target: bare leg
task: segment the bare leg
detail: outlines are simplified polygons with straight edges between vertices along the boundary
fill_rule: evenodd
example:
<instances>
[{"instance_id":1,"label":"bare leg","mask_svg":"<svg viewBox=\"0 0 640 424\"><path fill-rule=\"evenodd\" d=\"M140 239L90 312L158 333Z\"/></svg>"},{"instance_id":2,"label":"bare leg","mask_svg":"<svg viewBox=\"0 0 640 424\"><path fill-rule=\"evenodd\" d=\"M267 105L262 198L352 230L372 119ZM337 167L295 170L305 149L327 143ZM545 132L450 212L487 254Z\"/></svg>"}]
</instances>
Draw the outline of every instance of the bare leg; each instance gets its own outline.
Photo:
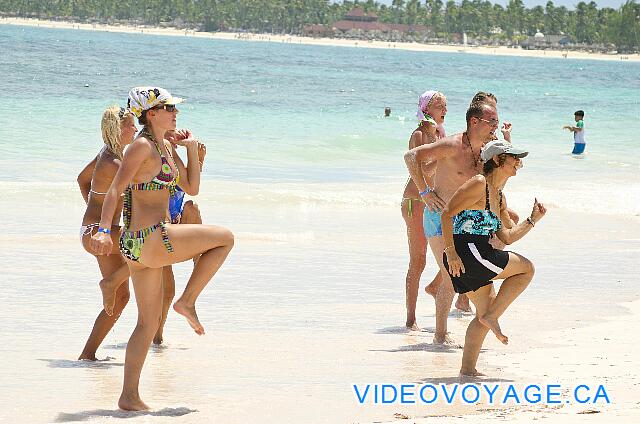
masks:
<instances>
[{"instance_id":1,"label":"bare leg","mask_svg":"<svg viewBox=\"0 0 640 424\"><path fill-rule=\"evenodd\" d=\"M455 303L456 310L457 309L466 312L472 312L471 308L469 304L469 298L464 294L459 294Z\"/></svg>"},{"instance_id":2,"label":"bare leg","mask_svg":"<svg viewBox=\"0 0 640 424\"><path fill-rule=\"evenodd\" d=\"M162 286L163 290L162 303L162 312L161 321L153 340L153 344L160 345L163 341L163 330L168 314L169 309L175 295L175 280L171 265L163 267L162 275Z\"/></svg>"},{"instance_id":3,"label":"bare leg","mask_svg":"<svg viewBox=\"0 0 640 424\"><path fill-rule=\"evenodd\" d=\"M174 304L174 310L185 317L190 325L197 334L204 335L204 329L198 319L194 304L201 292L223 263L233 246L234 241L233 234L225 228L208 225L180 224L174 225L170 223L167 227L168 236L175 252L168 252L162 243L160 231L156 231L149 236L141 253L141 262L150 267L160 267L170 264L188 260L202 253L194 268L192 274L182 295Z\"/></svg>"},{"instance_id":4,"label":"bare leg","mask_svg":"<svg viewBox=\"0 0 640 424\"><path fill-rule=\"evenodd\" d=\"M480 323L478 317L486 313L496 295L493 283L490 284L480 288L474 292L469 292L468 297L476 307L476 316L470 323L466 332L465 339L462 362L460 373L465 376L476 376L481 375L476 368L478 357L485 338L490 328Z\"/></svg>"},{"instance_id":5,"label":"bare leg","mask_svg":"<svg viewBox=\"0 0 640 424\"><path fill-rule=\"evenodd\" d=\"M437 236L428 238L428 243L439 266L443 280L439 287L436 299L436 329L432 343L438 344L457 345L448 337L447 326L448 315L450 311L454 296L454 291L452 283L448 273L445 268L443 262L443 243L442 236Z\"/></svg>"},{"instance_id":6,"label":"bare leg","mask_svg":"<svg viewBox=\"0 0 640 424\"><path fill-rule=\"evenodd\" d=\"M423 215L424 205L421 201L404 199L402 203L402 214L406 224L410 258L408 272L407 270L405 287L406 295L406 327L413 330L419 330L416 321L416 308L420 279L426 263L426 239L424 235L423 224ZM409 202L412 202L413 209L410 217L407 209Z\"/></svg>"},{"instance_id":7,"label":"bare leg","mask_svg":"<svg viewBox=\"0 0 640 424\"><path fill-rule=\"evenodd\" d=\"M139 381L142 369L148 350L161 318L162 300L162 289L161 284L162 268L145 268L140 265L136 264L131 267L131 273L138 311L138 317L137 324L127 344L124 371L123 389L117 405L124 410L144 410L149 408L141 399L139 393Z\"/></svg>"},{"instance_id":8,"label":"bare leg","mask_svg":"<svg viewBox=\"0 0 640 424\"><path fill-rule=\"evenodd\" d=\"M426 286L425 287L425 292L431 296L435 299L436 298L439 287L442 283L442 276L439 270L438 271L430 283Z\"/></svg>"},{"instance_id":9,"label":"bare leg","mask_svg":"<svg viewBox=\"0 0 640 424\"><path fill-rule=\"evenodd\" d=\"M199 209L198 204L190 200L185 202L180 223L183 224L202 224L201 214ZM193 258L194 264L195 265L200 257L200 255Z\"/></svg>"},{"instance_id":10,"label":"bare leg","mask_svg":"<svg viewBox=\"0 0 640 424\"><path fill-rule=\"evenodd\" d=\"M111 315L108 315L103 309L99 314L95 321L91 332L88 338L81 354L78 359L81 360L97 360L96 356L96 352L100 345L119 317L129 300L129 288L128 283L120 284L115 294L114 306ZM118 254L96 256L101 273L103 277L107 277L111 275L124 264L122 257Z\"/></svg>"},{"instance_id":11,"label":"bare leg","mask_svg":"<svg viewBox=\"0 0 640 424\"><path fill-rule=\"evenodd\" d=\"M483 314L478 315L480 323L487 326L503 344L508 344L508 338L502 332L497 319L503 314L511 303L526 289L534 275L535 270L533 264L527 259L515 253L509 252L509 261L507 267L495 279L504 279L496 297L487 311Z\"/></svg>"},{"instance_id":12,"label":"bare leg","mask_svg":"<svg viewBox=\"0 0 640 424\"><path fill-rule=\"evenodd\" d=\"M128 280L129 276L129 269L126 263L123 263L115 272L101 280L99 284L102 294L104 311L110 316L113 315L113 311L116 299L116 291L121 284Z\"/></svg>"},{"instance_id":13,"label":"bare leg","mask_svg":"<svg viewBox=\"0 0 640 424\"><path fill-rule=\"evenodd\" d=\"M474 292L468 292L467 295L476 307L476 318L469 324L466 334L461 370L462 375L477 375L476 365L483 342L490 328L490 324L497 323L497 319L504 313L506 309L513 301L526 287L533 276L534 270L533 263L521 256L509 251L509 261L502 273L494 278L504 280L497 296L493 284L494 283L480 288ZM498 325L496 330L502 334ZM501 295L503 299L498 300Z\"/></svg>"}]
</instances>

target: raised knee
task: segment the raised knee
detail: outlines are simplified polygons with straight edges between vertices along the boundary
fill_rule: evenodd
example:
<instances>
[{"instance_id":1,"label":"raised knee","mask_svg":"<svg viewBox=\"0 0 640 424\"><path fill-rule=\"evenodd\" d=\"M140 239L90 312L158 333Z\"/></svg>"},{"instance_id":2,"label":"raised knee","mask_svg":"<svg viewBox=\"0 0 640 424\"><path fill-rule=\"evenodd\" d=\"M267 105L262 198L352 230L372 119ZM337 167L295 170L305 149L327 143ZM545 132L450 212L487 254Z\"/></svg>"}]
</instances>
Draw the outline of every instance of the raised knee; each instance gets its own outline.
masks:
<instances>
[{"instance_id":1,"label":"raised knee","mask_svg":"<svg viewBox=\"0 0 640 424\"><path fill-rule=\"evenodd\" d=\"M528 274L532 275L535 273L535 269L534 265L531 261L527 260L526 259L525 266L525 272Z\"/></svg>"},{"instance_id":2,"label":"raised knee","mask_svg":"<svg viewBox=\"0 0 640 424\"><path fill-rule=\"evenodd\" d=\"M225 233L223 237L225 242L225 245L231 248L233 247L235 242L234 238L234 234L229 230L225 230Z\"/></svg>"}]
</instances>

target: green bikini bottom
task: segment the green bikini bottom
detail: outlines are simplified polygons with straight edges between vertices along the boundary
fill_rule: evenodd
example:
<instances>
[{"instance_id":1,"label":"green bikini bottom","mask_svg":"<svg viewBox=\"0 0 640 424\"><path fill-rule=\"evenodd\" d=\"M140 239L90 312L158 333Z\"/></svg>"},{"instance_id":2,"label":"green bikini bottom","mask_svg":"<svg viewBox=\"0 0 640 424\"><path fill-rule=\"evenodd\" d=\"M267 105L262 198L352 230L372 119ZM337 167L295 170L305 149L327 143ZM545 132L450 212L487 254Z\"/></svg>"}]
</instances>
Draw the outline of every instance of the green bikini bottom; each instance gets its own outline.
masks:
<instances>
[{"instance_id":1,"label":"green bikini bottom","mask_svg":"<svg viewBox=\"0 0 640 424\"><path fill-rule=\"evenodd\" d=\"M163 243L168 252L173 252L173 248L169 240L166 229L166 223L163 221L154 225L135 231L122 231L119 243L120 251L123 256L133 261L140 262L141 251L146 238L157 229L160 228L162 236Z\"/></svg>"}]
</instances>

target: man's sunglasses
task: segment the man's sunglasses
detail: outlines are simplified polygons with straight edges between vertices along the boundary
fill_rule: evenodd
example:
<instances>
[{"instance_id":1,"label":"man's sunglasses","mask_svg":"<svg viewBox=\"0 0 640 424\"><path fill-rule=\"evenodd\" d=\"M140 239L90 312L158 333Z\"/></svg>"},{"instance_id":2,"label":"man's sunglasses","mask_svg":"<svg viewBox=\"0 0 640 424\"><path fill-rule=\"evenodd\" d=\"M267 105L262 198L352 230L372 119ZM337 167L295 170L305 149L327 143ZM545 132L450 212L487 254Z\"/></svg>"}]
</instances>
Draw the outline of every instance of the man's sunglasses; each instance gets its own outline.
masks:
<instances>
[{"instance_id":1,"label":"man's sunglasses","mask_svg":"<svg viewBox=\"0 0 640 424\"><path fill-rule=\"evenodd\" d=\"M485 122L493 126L498 126L499 124L499 120L496 119L488 120L481 118L478 117L477 119L481 121Z\"/></svg>"}]
</instances>

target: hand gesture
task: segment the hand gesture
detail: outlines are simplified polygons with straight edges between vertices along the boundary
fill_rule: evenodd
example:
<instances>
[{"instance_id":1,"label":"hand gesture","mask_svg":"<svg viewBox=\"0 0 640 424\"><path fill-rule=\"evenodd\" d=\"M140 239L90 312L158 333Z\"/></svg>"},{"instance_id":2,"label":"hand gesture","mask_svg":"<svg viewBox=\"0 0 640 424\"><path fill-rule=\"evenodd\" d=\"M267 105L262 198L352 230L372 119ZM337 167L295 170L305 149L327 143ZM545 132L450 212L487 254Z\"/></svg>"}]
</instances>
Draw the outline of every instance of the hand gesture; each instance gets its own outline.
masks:
<instances>
[{"instance_id":1,"label":"hand gesture","mask_svg":"<svg viewBox=\"0 0 640 424\"><path fill-rule=\"evenodd\" d=\"M503 137L507 142L511 142L511 138L512 124L509 122L504 121L503 125L501 129L501 130Z\"/></svg>"},{"instance_id":2,"label":"hand gesture","mask_svg":"<svg viewBox=\"0 0 640 424\"><path fill-rule=\"evenodd\" d=\"M203 164L206 154L206 145L203 143L199 141L197 141L198 147L198 156L200 164Z\"/></svg>"},{"instance_id":3,"label":"hand gesture","mask_svg":"<svg viewBox=\"0 0 640 424\"><path fill-rule=\"evenodd\" d=\"M448 267L449 271L452 276L458 277L465 272L464 264L463 264L454 247L451 247L444 250L447 258Z\"/></svg>"},{"instance_id":4,"label":"hand gesture","mask_svg":"<svg viewBox=\"0 0 640 424\"><path fill-rule=\"evenodd\" d=\"M547 210L543 204L538 202L536 197L534 201L533 209L530 217L534 224L536 223L545 216Z\"/></svg>"},{"instance_id":5,"label":"hand gesture","mask_svg":"<svg viewBox=\"0 0 640 424\"><path fill-rule=\"evenodd\" d=\"M183 146L187 148L198 145L198 140L194 138L190 137L184 138L180 138L176 137L171 143L175 145L173 146Z\"/></svg>"},{"instance_id":6,"label":"hand gesture","mask_svg":"<svg viewBox=\"0 0 640 424\"><path fill-rule=\"evenodd\" d=\"M174 131L174 139L178 140L182 140L190 138L194 137L193 136L190 130L186 129L179 129Z\"/></svg>"},{"instance_id":7,"label":"hand gesture","mask_svg":"<svg viewBox=\"0 0 640 424\"><path fill-rule=\"evenodd\" d=\"M95 255L107 255L111 253L113 247L113 243L110 235L102 232L97 232L91 237L90 244L91 249Z\"/></svg>"},{"instance_id":8,"label":"hand gesture","mask_svg":"<svg viewBox=\"0 0 640 424\"><path fill-rule=\"evenodd\" d=\"M430 191L421 197L422 201L424 202L427 209L432 212L440 212L444 209L445 203L434 191Z\"/></svg>"}]
</instances>

